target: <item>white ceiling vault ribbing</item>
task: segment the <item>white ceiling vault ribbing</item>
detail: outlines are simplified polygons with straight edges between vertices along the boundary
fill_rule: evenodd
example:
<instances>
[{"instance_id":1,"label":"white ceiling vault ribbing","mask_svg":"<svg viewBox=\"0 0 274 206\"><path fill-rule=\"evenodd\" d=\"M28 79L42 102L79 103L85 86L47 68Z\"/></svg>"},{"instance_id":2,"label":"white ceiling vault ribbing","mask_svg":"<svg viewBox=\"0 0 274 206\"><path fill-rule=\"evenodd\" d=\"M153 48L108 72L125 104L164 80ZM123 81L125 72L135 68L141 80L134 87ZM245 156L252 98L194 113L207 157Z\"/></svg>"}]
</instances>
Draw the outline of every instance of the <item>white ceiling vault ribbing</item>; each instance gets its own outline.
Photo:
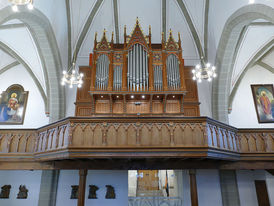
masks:
<instances>
[{"instance_id":1,"label":"white ceiling vault ribbing","mask_svg":"<svg viewBox=\"0 0 274 206\"><path fill-rule=\"evenodd\" d=\"M220 100L227 99L232 89L230 86L223 98L216 94L222 93L223 85L230 85L235 82L249 62L254 61L253 57L260 46L266 44L270 38L272 30L265 26L257 25L259 32L266 32L269 37L262 38L259 43L256 39L255 30L247 27L250 23L248 15L242 22L243 24L234 38L234 46L239 43L239 48L231 51L231 44L227 45L226 24L235 12L245 7L254 7L254 11L263 15L254 18L265 23L272 22L270 18L263 18L271 15L262 11L264 7L270 8L269 11L274 8L274 1L264 0L255 0L255 4L249 6L249 0L144 0L34 0L35 14L40 15L48 22L39 27L29 24L32 29L31 33L34 43L29 50L36 50L39 54L33 55L30 51L20 55L20 44L9 46L26 61L47 94L49 93L49 87L61 89L56 85L46 85L47 80L44 73L50 69L55 70L57 81L59 73L77 56L77 65L87 65L89 54L92 50L95 32L98 32L98 40L102 35L103 29L107 29L107 36L110 41L112 31L115 36L114 40L123 43L124 25L126 25L128 35L132 31L137 16L146 35L150 24L152 29L152 43L161 43L161 32L165 32L166 36L170 35L168 30L172 28L174 37L178 39L177 33L181 32L183 55L186 65L194 65L200 61L201 56L208 57L213 64L216 60L221 78L228 78L225 84L221 82L214 83L213 107L223 114L227 114L228 103L222 104ZM0 21L0 39L7 38L17 38L7 34L13 31L25 38L27 33L17 28L26 21L25 14L23 10L16 14L16 18L12 18L8 21ZM17 60L0 50L4 60L0 61L0 71ZM260 60L260 64L268 68L273 68L274 62L270 52L264 58ZM49 63L48 56L44 54L45 50L43 38L47 39L51 51L55 51L51 58L55 66ZM8 0L0 0L0 15L7 11L11 12ZM227 117L218 115L215 110L215 118L227 122ZM40 62L40 73L35 72L38 65L30 62ZM230 50L229 58L226 58L226 53L222 56L224 50ZM248 47L251 41L258 47ZM45 37L41 37L41 30L45 30ZM230 70L230 77L222 77ZM229 69L226 60L234 67ZM243 10L242 16L249 12L249 10ZM249 53L249 57L243 55ZM254 35L249 38L243 37ZM230 31L235 30L233 26ZM33 58L28 60L27 56Z\"/></svg>"}]
</instances>

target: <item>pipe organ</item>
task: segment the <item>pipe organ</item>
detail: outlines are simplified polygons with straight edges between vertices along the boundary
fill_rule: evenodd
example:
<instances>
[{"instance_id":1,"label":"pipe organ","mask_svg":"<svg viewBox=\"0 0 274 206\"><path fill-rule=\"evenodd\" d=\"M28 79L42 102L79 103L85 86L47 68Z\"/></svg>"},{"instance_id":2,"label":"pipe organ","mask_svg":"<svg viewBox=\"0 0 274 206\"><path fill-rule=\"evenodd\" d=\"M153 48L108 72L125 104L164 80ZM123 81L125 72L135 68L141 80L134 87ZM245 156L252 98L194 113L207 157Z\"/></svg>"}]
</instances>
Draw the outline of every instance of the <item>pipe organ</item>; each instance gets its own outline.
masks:
<instances>
[{"instance_id":1,"label":"pipe organ","mask_svg":"<svg viewBox=\"0 0 274 206\"><path fill-rule=\"evenodd\" d=\"M90 105L85 107L84 112L90 114L84 116L109 114L114 115L122 114L141 115L170 115L184 115L185 96L187 92L185 81L188 81L185 75L184 61L182 57L182 52L180 34L178 36L178 42L174 40L171 30L166 41L162 33L162 42L157 44L151 42L151 29L149 26L149 34L145 35L137 19L136 24L130 35L127 34L126 27L124 29L124 39L123 43L114 43L114 35L112 32L112 37L110 41L107 40L106 31L104 31L101 40L97 42L97 32L95 36L93 53L90 54L90 69L85 81L89 81L89 86L84 86L83 90L90 94L90 100L83 93L81 98L86 102L76 103L77 107L84 107L83 105ZM76 115L80 114L76 112Z\"/></svg>"}]
</instances>

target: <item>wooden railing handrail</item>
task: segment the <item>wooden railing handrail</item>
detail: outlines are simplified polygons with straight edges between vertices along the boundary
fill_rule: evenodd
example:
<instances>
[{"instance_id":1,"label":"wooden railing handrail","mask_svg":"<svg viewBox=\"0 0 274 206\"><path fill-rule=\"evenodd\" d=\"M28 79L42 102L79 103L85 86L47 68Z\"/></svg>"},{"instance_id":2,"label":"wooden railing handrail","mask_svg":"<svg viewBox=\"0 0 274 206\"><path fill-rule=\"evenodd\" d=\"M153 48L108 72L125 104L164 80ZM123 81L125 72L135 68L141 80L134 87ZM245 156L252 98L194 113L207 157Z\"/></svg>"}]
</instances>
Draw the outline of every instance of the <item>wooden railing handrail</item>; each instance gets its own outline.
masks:
<instances>
[{"instance_id":1,"label":"wooden railing handrail","mask_svg":"<svg viewBox=\"0 0 274 206\"><path fill-rule=\"evenodd\" d=\"M105 157L109 156L114 157L121 158L129 156L134 157L172 157L213 158L237 160L243 156L245 159L262 159L269 160L274 157L274 129L238 129L207 117L143 117L134 116L128 117L120 116L106 117L103 116L99 117L68 117L42 127L35 129L0 129L0 159L6 155L19 156L23 154L32 155L39 160L51 160L69 158L86 158Z\"/></svg>"}]
</instances>

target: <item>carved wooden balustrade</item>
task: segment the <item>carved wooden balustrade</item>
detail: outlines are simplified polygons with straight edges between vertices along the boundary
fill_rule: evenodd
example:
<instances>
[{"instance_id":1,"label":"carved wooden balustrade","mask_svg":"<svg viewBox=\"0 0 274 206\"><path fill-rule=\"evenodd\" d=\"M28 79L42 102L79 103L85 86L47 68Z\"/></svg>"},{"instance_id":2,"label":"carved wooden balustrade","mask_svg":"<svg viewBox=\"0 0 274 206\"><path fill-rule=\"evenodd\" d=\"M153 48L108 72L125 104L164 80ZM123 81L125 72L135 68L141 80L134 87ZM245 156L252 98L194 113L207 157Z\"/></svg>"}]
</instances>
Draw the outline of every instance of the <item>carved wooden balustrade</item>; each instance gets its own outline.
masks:
<instances>
[{"instance_id":1,"label":"carved wooden balustrade","mask_svg":"<svg viewBox=\"0 0 274 206\"><path fill-rule=\"evenodd\" d=\"M119 118L115 117L107 118L83 118L71 117L35 130L0 130L0 161L15 158L32 158L36 161L58 160L80 158L185 158L203 158L233 160L273 160L274 154L274 129L238 129L205 117L165 118L144 117L136 118L137 117Z\"/></svg>"}]
</instances>

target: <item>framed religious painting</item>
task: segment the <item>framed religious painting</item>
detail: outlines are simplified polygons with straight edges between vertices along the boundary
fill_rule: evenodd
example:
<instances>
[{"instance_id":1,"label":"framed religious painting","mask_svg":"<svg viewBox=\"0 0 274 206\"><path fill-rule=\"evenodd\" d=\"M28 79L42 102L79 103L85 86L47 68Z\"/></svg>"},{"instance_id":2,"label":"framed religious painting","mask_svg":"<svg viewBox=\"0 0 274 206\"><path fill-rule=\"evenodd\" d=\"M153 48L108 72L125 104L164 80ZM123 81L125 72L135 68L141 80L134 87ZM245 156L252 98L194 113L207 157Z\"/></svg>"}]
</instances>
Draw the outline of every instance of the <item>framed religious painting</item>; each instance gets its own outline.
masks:
<instances>
[{"instance_id":1,"label":"framed religious painting","mask_svg":"<svg viewBox=\"0 0 274 206\"><path fill-rule=\"evenodd\" d=\"M260 123L274 123L274 94L273 85L271 84L264 84L260 85L251 85L252 92L256 111L259 124Z\"/></svg>"},{"instance_id":2,"label":"framed religious painting","mask_svg":"<svg viewBox=\"0 0 274 206\"><path fill-rule=\"evenodd\" d=\"M24 88L20 85L15 84L17 85L11 85L6 91L2 92L0 99L0 124L23 124L27 104L28 96L28 91L24 91Z\"/></svg>"}]
</instances>

